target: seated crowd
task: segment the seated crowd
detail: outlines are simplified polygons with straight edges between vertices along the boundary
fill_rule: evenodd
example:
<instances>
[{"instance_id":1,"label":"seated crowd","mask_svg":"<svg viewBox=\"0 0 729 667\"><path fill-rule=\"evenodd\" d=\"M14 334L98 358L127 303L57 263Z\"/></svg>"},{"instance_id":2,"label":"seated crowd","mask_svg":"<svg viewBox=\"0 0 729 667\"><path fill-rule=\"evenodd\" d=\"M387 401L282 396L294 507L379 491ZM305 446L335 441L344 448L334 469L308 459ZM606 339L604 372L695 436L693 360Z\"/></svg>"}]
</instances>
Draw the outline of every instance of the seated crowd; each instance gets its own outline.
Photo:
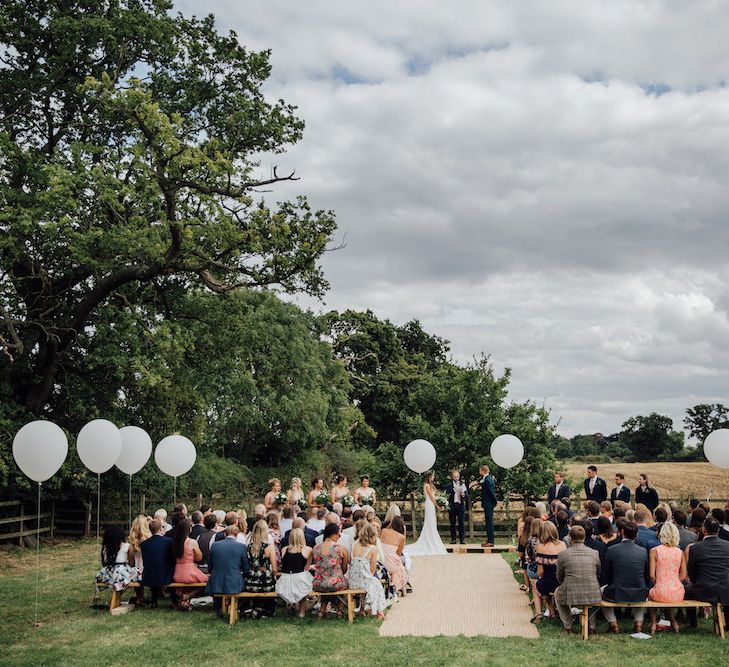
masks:
<instances>
[{"instance_id":1,"label":"seated crowd","mask_svg":"<svg viewBox=\"0 0 729 667\"><path fill-rule=\"evenodd\" d=\"M566 632L571 632L573 625L572 608L598 604L603 600L619 603L653 602L676 603L685 599L729 605L729 507L712 509L696 500L690 501L689 514L675 503L660 504L652 511L640 502L633 509L629 503L620 500L601 502L587 501L580 512L572 512L570 498L552 500L549 509L541 502L526 507L518 523L518 556L524 572L525 582L521 589L532 592L534 610L533 623L540 623L545 615L553 619L558 615ZM615 607L603 607L602 612L608 624L608 632L619 633ZM644 608L632 607L633 632L643 631ZM674 609L667 605L665 610L668 622L675 633L680 632ZM650 608L650 635L657 631L657 608ZM696 626L696 608L687 610L688 625ZM596 612L589 618L589 630L595 632Z\"/></svg>"},{"instance_id":2,"label":"seated crowd","mask_svg":"<svg viewBox=\"0 0 729 667\"><path fill-rule=\"evenodd\" d=\"M178 503L168 519L167 511L161 508L151 517L141 515L135 518L126 540L121 527L111 526L105 530L101 552L102 568L95 578L97 583L123 590L132 583L138 583L133 604L156 608L164 587L172 583L205 584L204 595L276 592L301 618L319 602L312 592L334 592L347 589L365 590L359 611L383 619L385 610L407 587L411 561L403 551L406 541L405 525L397 505L391 505L382 524L371 505L374 494L364 479L356 497L372 499L366 504L343 507L342 502L333 500L348 495L345 478L340 477L335 491L324 501L321 479L313 480L309 502L304 502L299 480L295 478L285 500L278 480L271 480L271 491L249 518L243 509L225 512L203 505L189 516L185 504ZM254 618L272 616L276 600L270 597L249 598L241 605L243 614ZM183 610L189 609L192 593L177 594L171 592L172 605ZM323 597L318 612L321 618L326 615L329 604ZM215 612L222 618L221 598L214 597ZM343 615L342 600L336 597L338 618ZM144 588L150 588L151 598L145 602ZM342 481L347 494L341 493Z\"/></svg>"}]
</instances>

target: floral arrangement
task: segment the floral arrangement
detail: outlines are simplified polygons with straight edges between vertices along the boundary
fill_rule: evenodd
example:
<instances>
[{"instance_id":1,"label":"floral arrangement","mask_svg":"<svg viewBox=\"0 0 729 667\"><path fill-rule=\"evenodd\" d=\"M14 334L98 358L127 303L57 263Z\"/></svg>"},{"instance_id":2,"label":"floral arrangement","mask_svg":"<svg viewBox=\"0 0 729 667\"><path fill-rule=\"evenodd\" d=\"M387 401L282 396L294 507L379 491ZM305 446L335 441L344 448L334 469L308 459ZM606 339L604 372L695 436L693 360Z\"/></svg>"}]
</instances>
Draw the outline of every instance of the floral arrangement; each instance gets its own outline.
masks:
<instances>
[{"instance_id":1,"label":"floral arrangement","mask_svg":"<svg viewBox=\"0 0 729 667\"><path fill-rule=\"evenodd\" d=\"M306 510L309 506L305 499L302 496L297 502L298 507L302 510Z\"/></svg>"},{"instance_id":2,"label":"floral arrangement","mask_svg":"<svg viewBox=\"0 0 729 667\"><path fill-rule=\"evenodd\" d=\"M276 505L283 505L287 503L287 495L285 492L281 491L277 493L276 493L272 502Z\"/></svg>"},{"instance_id":3,"label":"floral arrangement","mask_svg":"<svg viewBox=\"0 0 729 667\"><path fill-rule=\"evenodd\" d=\"M351 495L347 494L340 499L340 501L343 507L351 507L355 504L355 500L354 499Z\"/></svg>"},{"instance_id":4,"label":"floral arrangement","mask_svg":"<svg viewBox=\"0 0 729 667\"><path fill-rule=\"evenodd\" d=\"M440 495L436 496L436 504L439 508L443 510L447 510L448 508L448 501L446 496L444 495Z\"/></svg>"},{"instance_id":5,"label":"floral arrangement","mask_svg":"<svg viewBox=\"0 0 729 667\"><path fill-rule=\"evenodd\" d=\"M359 504L362 506L372 506L373 503L371 495L360 495L360 500Z\"/></svg>"},{"instance_id":6,"label":"floral arrangement","mask_svg":"<svg viewBox=\"0 0 729 667\"><path fill-rule=\"evenodd\" d=\"M323 490L316 496L315 500L318 505L322 505L322 506L326 505L329 501L329 497L327 493Z\"/></svg>"}]
</instances>

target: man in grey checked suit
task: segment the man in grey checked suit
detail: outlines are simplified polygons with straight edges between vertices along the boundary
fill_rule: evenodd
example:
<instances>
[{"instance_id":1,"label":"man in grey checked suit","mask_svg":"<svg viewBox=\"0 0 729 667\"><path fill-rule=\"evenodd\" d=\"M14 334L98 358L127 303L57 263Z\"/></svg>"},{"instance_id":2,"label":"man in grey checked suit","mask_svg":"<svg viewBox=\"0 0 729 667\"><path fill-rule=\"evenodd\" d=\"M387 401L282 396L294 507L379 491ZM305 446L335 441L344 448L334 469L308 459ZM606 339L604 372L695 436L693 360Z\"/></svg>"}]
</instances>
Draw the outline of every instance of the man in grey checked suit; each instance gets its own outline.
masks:
<instances>
[{"instance_id":1,"label":"man in grey checked suit","mask_svg":"<svg viewBox=\"0 0 729 667\"><path fill-rule=\"evenodd\" d=\"M599 582L600 566L599 552L584 545L585 537L585 531L582 526L576 525L569 530L570 546L558 556L556 577L560 583L554 594L556 606L566 632L571 632L573 621L570 608L576 606L598 604L602 598ZM590 630L595 631L594 614L590 619Z\"/></svg>"}]
</instances>

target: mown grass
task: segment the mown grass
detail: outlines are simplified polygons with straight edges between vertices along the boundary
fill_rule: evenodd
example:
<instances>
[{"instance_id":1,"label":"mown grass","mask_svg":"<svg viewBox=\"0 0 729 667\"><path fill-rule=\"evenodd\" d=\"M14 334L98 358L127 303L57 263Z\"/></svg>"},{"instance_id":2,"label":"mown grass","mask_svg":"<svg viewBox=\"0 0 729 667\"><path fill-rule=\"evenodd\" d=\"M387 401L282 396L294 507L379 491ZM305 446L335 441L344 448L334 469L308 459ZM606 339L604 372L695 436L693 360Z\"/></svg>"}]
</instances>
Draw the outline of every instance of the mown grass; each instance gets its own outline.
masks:
<instances>
[{"instance_id":1,"label":"mown grass","mask_svg":"<svg viewBox=\"0 0 729 667\"><path fill-rule=\"evenodd\" d=\"M233 628L215 619L212 609L195 609L185 614L168 609L165 602L158 611L140 610L117 617L89 608L98 559L96 543L89 540L42 547L41 594L38 612L42 627L34 629L35 551L8 548L0 551L0 627L2 631L0 665L12 665L196 665L310 665L359 664L382 665L530 665L551 666L608 664L673 665L720 665L729 663L729 644L715 637L708 622L701 622L698 630L675 637L666 633L647 641L632 640L626 633L618 637L601 635L584 642L577 636L564 636L559 625L551 622L542 623L538 640L449 637L421 638L380 638L378 621L358 618L353 626L333 618L327 620L290 618L282 608L273 619L241 622ZM627 633L631 624L624 622L624 629Z\"/></svg>"}]
</instances>

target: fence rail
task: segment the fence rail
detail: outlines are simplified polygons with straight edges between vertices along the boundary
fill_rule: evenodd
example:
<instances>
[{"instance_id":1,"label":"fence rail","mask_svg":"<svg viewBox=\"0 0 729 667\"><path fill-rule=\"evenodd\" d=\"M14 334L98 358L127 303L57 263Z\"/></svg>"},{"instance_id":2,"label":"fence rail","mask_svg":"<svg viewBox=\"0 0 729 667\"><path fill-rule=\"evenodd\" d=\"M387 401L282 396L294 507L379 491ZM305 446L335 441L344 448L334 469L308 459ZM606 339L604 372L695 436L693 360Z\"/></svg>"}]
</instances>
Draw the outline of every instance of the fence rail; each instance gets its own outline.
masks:
<instances>
[{"instance_id":1,"label":"fence rail","mask_svg":"<svg viewBox=\"0 0 729 667\"><path fill-rule=\"evenodd\" d=\"M39 533L52 539L58 535L76 537L90 537L95 534L97 509L94 501L73 504L47 501L39 514L34 506L32 512L26 512L26 503L16 500L0 501L0 542L16 540L22 545ZM375 510L382 517L391 503L399 506L409 532L416 539L418 534L417 529L422 523L424 507L414 494L406 498L386 498L378 500ZM203 502L225 510L242 508L252 514L256 504L262 502L262 498L251 496L232 500L219 494L208 497L200 495L178 499L187 504L190 509L199 507ZM110 525L122 525L125 529L129 529L129 516L128 499L121 496L114 496L107 499L102 498L102 508L99 524L101 530ZM524 505L521 498L510 498L507 506L496 509L494 513L495 534L500 537L515 538L516 523ZM470 540L485 536L484 515L483 510L472 506L470 495L466 499L466 533ZM151 498L142 493L132 499L132 518L138 514L152 514L157 508L171 506L170 499ZM438 510L438 531L444 535L450 534L446 511ZM724 506L729 500L718 498L712 500L712 504ZM688 499L675 499L680 504L686 504ZM574 508L579 509L580 503L578 498ZM667 499L662 502L670 502L674 499Z\"/></svg>"}]
</instances>

